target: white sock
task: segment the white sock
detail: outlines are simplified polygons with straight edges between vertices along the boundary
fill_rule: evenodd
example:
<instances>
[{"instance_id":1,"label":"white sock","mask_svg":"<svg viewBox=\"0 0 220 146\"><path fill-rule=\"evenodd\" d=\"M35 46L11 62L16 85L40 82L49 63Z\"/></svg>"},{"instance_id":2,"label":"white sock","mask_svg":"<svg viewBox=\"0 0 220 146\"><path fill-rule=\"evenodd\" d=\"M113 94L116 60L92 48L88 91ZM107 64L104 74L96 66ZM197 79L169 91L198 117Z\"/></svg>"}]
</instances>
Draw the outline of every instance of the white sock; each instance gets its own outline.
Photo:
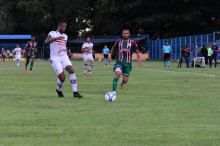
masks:
<instances>
[{"instance_id":1,"label":"white sock","mask_svg":"<svg viewBox=\"0 0 220 146\"><path fill-rule=\"evenodd\" d=\"M73 74L68 75L70 76L70 80L72 85L72 88L73 92L77 92L77 81L75 73Z\"/></svg>"},{"instance_id":2,"label":"white sock","mask_svg":"<svg viewBox=\"0 0 220 146\"><path fill-rule=\"evenodd\" d=\"M64 82L61 82L58 78L57 83L57 89L58 91L62 91L63 83Z\"/></svg>"},{"instance_id":3,"label":"white sock","mask_svg":"<svg viewBox=\"0 0 220 146\"><path fill-rule=\"evenodd\" d=\"M83 73L86 74L87 64L84 64Z\"/></svg>"},{"instance_id":4,"label":"white sock","mask_svg":"<svg viewBox=\"0 0 220 146\"><path fill-rule=\"evenodd\" d=\"M91 71L91 70L93 66L93 65L92 63L89 67L89 71Z\"/></svg>"},{"instance_id":5,"label":"white sock","mask_svg":"<svg viewBox=\"0 0 220 146\"><path fill-rule=\"evenodd\" d=\"M17 61L17 66L21 65L20 64L20 61L18 59Z\"/></svg>"}]
</instances>

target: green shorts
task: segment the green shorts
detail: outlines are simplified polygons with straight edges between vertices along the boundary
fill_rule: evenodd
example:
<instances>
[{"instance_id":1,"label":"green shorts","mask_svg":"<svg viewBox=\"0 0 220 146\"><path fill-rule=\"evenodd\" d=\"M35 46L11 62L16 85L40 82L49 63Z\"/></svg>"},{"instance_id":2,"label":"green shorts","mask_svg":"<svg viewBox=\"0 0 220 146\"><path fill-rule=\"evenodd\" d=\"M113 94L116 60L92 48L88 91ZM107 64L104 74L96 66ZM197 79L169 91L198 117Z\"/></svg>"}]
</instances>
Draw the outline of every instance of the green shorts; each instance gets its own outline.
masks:
<instances>
[{"instance_id":1,"label":"green shorts","mask_svg":"<svg viewBox=\"0 0 220 146\"><path fill-rule=\"evenodd\" d=\"M32 56L27 56L28 61L30 59L35 59L35 55L30 55Z\"/></svg>"},{"instance_id":2,"label":"green shorts","mask_svg":"<svg viewBox=\"0 0 220 146\"><path fill-rule=\"evenodd\" d=\"M116 72L116 69L119 68L120 68L121 72L122 72L123 76L129 77L132 70L132 64L131 63L119 62L117 61L115 65L114 66L113 71Z\"/></svg>"}]
</instances>

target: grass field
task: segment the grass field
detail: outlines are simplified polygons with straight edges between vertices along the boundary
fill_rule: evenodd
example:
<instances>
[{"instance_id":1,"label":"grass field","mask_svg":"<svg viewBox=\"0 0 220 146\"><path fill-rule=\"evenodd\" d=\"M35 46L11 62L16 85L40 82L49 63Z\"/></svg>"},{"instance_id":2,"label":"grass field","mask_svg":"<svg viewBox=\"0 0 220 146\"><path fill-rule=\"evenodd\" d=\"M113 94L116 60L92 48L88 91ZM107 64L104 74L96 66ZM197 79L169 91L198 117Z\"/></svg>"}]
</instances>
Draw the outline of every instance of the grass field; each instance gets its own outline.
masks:
<instances>
[{"instance_id":1,"label":"grass field","mask_svg":"<svg viewBox=\"0 0 220 146\"><path fill-rule=\"evenodd\" d=\"M84 99L73 99L72 92L68 74L63 89L65 98L59 99L55 91L57 78L53 70L48 61L36 61L34 67L32 76L23 71L24 62L21 63L21 67L17 70L15 62L0 62L0 146L9 146L13 145L20 146L54 146L58 145L67 146L79 145L124 146L149 145L162 146L166 145L171 146L177 146L194 145L201 146L220 145L220 64L217 69L186 68L176 69L177 63L172 63L170 68L164 68L162 62L151 61L143 63L143 68L139 67L137 62L133 62L133 70L128 83L123 90L118 88L116 102L105 102L104 97L106 92L111 91L112 87L113 74L112 67L114 62L105 67L103 62L95 64L92 75L85 78L82 77L82 73L83 65L82 61L72 61L77 74L79 92L84 95Z\"/></svg>"}]
</instances>

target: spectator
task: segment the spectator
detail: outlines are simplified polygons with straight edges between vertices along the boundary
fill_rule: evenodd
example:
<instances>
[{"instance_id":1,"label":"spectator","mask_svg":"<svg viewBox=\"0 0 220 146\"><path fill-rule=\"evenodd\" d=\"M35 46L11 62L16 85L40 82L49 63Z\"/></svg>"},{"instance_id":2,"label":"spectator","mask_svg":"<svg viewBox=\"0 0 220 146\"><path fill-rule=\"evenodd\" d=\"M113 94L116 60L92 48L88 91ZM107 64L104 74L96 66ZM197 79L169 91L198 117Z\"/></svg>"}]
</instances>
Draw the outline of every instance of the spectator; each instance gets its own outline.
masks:
<instances>
[{"instance_id":1,"label":"spectator","mask_svg":"<svg viewBox=\"0 0 220 146\"><path fill-rule=\"evenodd\" d=\"M212 54L210 58L210 63L209 61L210 65L209 68L213 67L212 66L212 61L214 58L215 66L214 68L216 68L217 64L217 56L219 49L218 51L218 47L215 41L213 43L212 50Z\"/></svg>"},{"instance_id":2,"label":"spectator","mask_svg":"<svg viewBox=\"0 0 220 146\"><path fill-rule=\"evenodd\" d=\"M184 57L186 62L187 68L189 68L190 58L190 47L189 49L188 45L184 45L183 50L182 48L183 56Z\"/></svg>"},{"instance_id":3,"label":"spectator","mask_svg":"<svg viewBox=\"0 0 220 146\"><path fill-rule=\"evenodd\" d=\"M202 57L206 58L205 59L205 64L208 64L208 54L207 45L203 45L203 49L202 47L201 52Z\"/></svg>"},{"instance_id":4,"label":"spectator","mask_svg":"<svg viewBox=\"0 0 220 146\"><path fill-rule=\"evenodd\" d=\"M207 48L208 52L207 56L210 63L210 59L212 54L212 49L210 45L208 45Z\"/></svg>"},{"instance_id":5,"label":"spectator","mask_svg":"<svg viewBox=\"0 0 220 146\"><path fill-rule=\"evenodd\" d=\"M1 62L2 60L3 59L4 62L6 57L6 52L4 48L2 48L1 52L2 59L1 58Z\"/></svg>"}]
</instances>

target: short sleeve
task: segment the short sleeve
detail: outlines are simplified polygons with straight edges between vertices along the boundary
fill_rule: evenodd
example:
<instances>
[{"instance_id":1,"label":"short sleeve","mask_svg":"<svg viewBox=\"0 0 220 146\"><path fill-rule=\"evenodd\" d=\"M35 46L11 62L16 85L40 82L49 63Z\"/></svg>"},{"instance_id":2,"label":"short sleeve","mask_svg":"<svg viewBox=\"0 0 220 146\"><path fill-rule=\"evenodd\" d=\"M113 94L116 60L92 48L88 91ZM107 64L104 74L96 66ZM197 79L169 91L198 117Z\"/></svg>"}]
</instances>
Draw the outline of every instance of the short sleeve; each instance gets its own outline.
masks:
<instances>
[{"instance_id":1,"label":"short sleeve","mask_svg":"<svg viewBox=\"0 0 220 146\"><path fill-rule=\"evenodd\" d=\"M55 36L55 35L54 31L51 31L48 35L49 37L49 35L54 38Z\"/></svg>"},{"instance_id":2,"label":"short sleeve","mask_svg":"<svg viewBox=\"0 0 220 146\"><path fill-rule=\"evenodd\" d=\"M86 48L85 42L82 46L82 48Z\"/></svg>"}]
</instances>

